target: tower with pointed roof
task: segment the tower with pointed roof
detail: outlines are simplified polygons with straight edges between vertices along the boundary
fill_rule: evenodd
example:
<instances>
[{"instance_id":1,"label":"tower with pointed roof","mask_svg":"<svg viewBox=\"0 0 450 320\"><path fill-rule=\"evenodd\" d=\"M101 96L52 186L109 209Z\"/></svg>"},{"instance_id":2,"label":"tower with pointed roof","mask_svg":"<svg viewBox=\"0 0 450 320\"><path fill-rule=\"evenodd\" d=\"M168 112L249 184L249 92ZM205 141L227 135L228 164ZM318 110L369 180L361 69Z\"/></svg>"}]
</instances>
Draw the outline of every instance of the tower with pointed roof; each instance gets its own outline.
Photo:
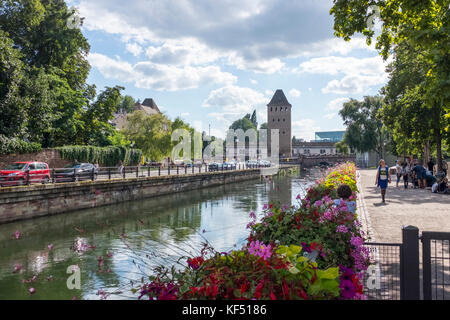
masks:
<instances>
[{"instance_id":1,"label":"tower with pointed roof","mask_svg":"<svg viewBox=\"0 0 450 320\"><path fill-rule=\"evenodd\" d=\"M291 124L291 111L292 105L288 101L285 95L281 89L277 89L275 93L270 102L267 106L267 131L268 151L271 155L271 143L272 139L271 130L275 129L279 129L279 157L291 157L292 151Z\"/></svg>"}]
</instances>

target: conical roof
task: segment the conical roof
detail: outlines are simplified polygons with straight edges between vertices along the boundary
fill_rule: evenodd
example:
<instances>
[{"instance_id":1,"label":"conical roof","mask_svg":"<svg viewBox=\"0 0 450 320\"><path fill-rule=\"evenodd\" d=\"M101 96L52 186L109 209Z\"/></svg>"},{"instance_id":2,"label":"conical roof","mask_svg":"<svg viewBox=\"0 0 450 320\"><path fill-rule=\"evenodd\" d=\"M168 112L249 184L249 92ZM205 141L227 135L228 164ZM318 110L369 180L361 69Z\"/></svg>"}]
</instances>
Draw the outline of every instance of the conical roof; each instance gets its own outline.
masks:
<instances>
[{"instance_id":1,"label":"conical roof","mask_svg":"<svg viewBox=\"0 0 450 320\"><path fill-rule=\"evenodd\" d=\"M283 91L284 90L278 89L275 93L270 102L268 105L269 106L292 106L288 101Z\"/></svg>"}]
</instances>

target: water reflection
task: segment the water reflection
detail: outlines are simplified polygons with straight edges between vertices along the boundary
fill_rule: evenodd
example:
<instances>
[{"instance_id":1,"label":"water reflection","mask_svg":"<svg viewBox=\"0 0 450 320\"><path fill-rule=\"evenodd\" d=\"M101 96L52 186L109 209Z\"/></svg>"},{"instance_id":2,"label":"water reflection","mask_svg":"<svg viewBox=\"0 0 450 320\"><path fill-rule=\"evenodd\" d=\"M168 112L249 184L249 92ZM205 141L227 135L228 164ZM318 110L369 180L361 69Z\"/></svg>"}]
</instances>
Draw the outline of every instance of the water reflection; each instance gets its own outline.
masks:
<instances>
[{"instance_id":1,"label":"water reflection","mask_svg":"<svg viewBox=\"0 0 450 320\"><path fill-rule=\"evenodd\" d=\"M264 203L279 201L284 204L292 204L297 194L304 193L305 187L309 180L302 177L280 177L270 181L252 181L210 188L139 201L133 201L115 205L4 225L0 225L0 299L71 299L75 297L86 299L99 299L98 290L122 292L110 298L126 298L130 296L129 283L140 279L143 274L150 274L153 266L161 264L174 264L180 256L197 253L206 239L217 251L227 251L243 245L248 234L246 226L250 220L249 211L261 213ZM69 275L65 272L70 265L78 265L81 270L82 290L69 290L65 284ZM73 248L76 241L94 247L82 252L76 252ZM20 273L13 273L15 263L23 267ZM15 240L13 235L16 230L21 231L21 239ZM29 283L21 281L30 279L37 274L37 280ZM36 288L36 293L32 295L27 292L30 287ZM47 247L53 244L53 250Z\"/></svg>"}]
</instances>

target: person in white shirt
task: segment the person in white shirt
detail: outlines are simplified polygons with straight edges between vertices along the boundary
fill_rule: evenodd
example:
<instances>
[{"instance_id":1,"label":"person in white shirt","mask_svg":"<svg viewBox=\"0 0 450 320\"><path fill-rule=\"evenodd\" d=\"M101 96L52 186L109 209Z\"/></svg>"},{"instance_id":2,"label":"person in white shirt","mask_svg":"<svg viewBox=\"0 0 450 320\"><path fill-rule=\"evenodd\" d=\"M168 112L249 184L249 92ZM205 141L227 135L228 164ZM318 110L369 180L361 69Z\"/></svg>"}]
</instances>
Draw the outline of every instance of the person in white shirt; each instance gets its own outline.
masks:
<instances>
[{"instance_id":1,"label":"person in white shirt","mask_svg":"<svg viewBox=\"0 0 450 320\"><path fill-rule=\"evenodd\" d=\"M431 190L432 192L433 193L437 193L438 191L438 187L439 185L436 181L432 186Z\"/></svg>"}]
</instances>

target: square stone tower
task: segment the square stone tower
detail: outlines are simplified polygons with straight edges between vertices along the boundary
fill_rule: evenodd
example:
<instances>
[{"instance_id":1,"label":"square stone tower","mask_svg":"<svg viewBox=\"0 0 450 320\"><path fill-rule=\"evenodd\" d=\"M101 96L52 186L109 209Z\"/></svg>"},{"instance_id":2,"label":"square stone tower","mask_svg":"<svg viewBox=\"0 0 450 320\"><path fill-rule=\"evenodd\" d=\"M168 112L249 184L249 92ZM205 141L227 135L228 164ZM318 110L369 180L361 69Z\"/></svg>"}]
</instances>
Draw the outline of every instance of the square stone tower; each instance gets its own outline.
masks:
<instances>
[{"instance_id":1,"label":"square stone tower","mask_svg":"<svg viewBox=\"0 0 450 320\"><path fill-rule=\"evenodd\" d=\"M288 101L285 95L281 89L277 89L275 93L269 104L267 106L267 128L268 154L271 154L271 129L279 129L279 157L291 157L292 153L291 123L291 111L292 105Z\"/></svg>"}]
</instances>

